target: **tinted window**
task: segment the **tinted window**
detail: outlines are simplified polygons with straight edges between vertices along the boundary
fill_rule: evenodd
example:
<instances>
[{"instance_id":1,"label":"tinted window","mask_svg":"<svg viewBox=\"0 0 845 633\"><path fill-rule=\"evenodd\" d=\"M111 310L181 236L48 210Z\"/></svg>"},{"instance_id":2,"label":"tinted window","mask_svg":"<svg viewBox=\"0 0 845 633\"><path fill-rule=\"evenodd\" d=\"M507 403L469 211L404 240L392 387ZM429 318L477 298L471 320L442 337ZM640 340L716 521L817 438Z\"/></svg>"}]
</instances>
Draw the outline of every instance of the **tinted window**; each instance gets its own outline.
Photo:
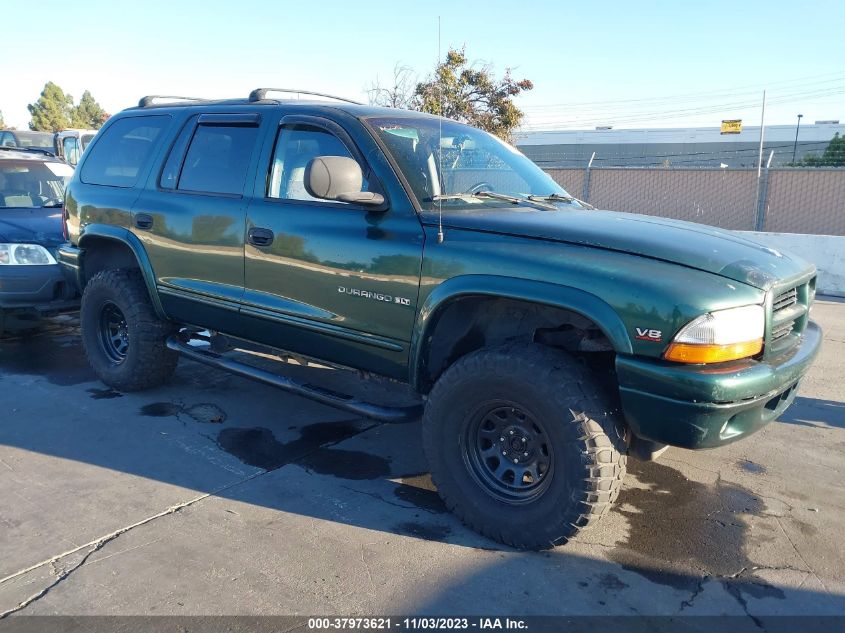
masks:
<instances>
[{"instance_id":1,"label":"tinted window","mask_svg":"<svg viewBox=\"0 0 845 633\"><path fill-rule=\"evenodd\" d=\"M305 168L312 159L321 156L339 156L353 158L351 152L339 138L322 128L306 125L291 125L281 127L277 141L268 186L268 197L285 199L314 201L319 199L312 197L305 188L304 183ZM362 187L362 191L368 191L368 184L365 177Z\"/></svg>"},{"instance_id":2,"label":"tinted window","mask_svg":"<svg viewBox=\"0 0 845 633\"><path fill-rule=\"evenodd\" d=\"M177 185L178 180L186 150L192 138L198 114L189 118L183 127L173 144L167 159L164 164L159 180L159 187L167 189L175 189Z\"/></svg>"},{"instance_id":3,"label":"tinted window","mask_svg":"<svg viewBox=\"0 0 845 633\"><path fill-rule=\"evenodd\" d=\"M242 194L249 164L258 133L258 128L250 126L218 126L200 125L195 132L184 161L178 183L178 189L191 191L230 194Z\"/></svg>"},{"instance_id":4,"label":"tinted window","mask_svg":"<svg viewBox=\"0 0 845 633\"><path fill-rule=\"evenodd\" d=\"M80 178L84 183L122 187L131 187L136 184L141 171L149 159L159 137L169 122L169 116L157 116L133 117L123 118L107 128L91 150L81 169Z\"/></svg>"}]
</instances>

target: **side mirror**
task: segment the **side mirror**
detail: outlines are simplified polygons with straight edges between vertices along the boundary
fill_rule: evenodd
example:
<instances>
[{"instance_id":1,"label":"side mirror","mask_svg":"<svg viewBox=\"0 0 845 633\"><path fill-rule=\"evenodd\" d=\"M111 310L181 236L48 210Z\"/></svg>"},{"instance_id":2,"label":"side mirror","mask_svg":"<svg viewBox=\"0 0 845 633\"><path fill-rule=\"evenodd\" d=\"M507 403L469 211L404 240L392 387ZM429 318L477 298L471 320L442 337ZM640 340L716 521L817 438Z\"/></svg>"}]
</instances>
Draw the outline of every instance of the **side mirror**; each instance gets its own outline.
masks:
<instances>
[{"instance_id":1,"label":"side mirror","mask_svg":"<svg viewBox=\"0 0 845 633\"><path fill-rule=\"evenodd\" d=\"M306 191L315 198L345 202L371 206L378 206L384 204L384 197L379 193L361 191L363 176L360 166L356 161L348 157L332 156L321 156L310 160L305 169L304 184Z\"/></svg>"}]
</instances>

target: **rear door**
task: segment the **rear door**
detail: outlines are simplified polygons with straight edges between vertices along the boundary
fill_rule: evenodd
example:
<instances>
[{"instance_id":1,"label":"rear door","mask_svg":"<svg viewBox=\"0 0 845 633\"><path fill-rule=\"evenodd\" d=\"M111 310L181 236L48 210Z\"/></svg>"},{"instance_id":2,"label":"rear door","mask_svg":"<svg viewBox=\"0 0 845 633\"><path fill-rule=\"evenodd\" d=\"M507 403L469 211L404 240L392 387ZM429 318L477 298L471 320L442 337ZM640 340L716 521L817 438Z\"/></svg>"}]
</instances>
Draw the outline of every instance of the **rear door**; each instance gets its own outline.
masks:
<instances>
[{"instance_id":1,"label":"rear door","mask_svg":"<svg viewBox=\"0 0 845 633\"><path fill-rule=\"evenodd\" d=\"M245 192L248 174L254 173L254 165L260 144L260 119L258 114L215 113L195 115L188 119L173 144L160 172L152 174L148 185L133 208L131 229L143 243L149 256L164 309L173 319L231 333L238 333L237 311L244 289L244 266L243 259L245 214L249 199Z\"/></svg>"}]
</instances>

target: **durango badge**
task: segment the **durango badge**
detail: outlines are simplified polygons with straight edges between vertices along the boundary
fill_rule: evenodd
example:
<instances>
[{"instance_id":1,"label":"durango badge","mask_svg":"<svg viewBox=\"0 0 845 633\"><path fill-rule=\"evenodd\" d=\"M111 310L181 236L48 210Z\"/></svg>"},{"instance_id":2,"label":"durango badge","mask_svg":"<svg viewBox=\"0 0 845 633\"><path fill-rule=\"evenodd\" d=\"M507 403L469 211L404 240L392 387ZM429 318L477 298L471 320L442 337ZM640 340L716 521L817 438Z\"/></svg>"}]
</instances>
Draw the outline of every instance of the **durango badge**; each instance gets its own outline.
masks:
<instances>
[{"instance_id":1,"label":"durango badge","mask_svg":"<svg viewBox=\"0 0 845 633\"><path fill-rule=\"evenodd\" d=\"M636 339L654 342L662 342L662 331L653 329L636 327Z\"/></svg>"}]
</instances>

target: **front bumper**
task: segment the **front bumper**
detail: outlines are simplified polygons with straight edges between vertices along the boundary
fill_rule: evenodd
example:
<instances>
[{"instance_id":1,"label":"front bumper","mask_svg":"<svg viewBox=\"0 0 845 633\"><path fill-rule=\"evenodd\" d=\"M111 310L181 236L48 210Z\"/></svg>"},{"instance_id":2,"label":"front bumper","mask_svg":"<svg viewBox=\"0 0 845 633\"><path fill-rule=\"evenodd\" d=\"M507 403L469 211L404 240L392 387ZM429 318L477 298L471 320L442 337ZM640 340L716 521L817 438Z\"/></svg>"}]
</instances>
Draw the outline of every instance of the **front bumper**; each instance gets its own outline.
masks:
<instances>
[{"instance_id":1,"label":"front bumper","mask_svg":"<svg viewBox=\"0 0 845 633\"><path fill-rule=\"evenodd\" d=\"M7 265L0 267L0 310L7 312L27 311L42 314L48 314L75 309L79 305L78 294L75 287L68 282L59 264L39 266L11 266Z\"/></svg>"},{"instance_id":2,"label":"front bumper","mask_svg":"<svg viewBox=\"0 0 845 633\"><path fill-rule=\"evenodd\" d=\"M821 329L814 322L809 322L797 345L776 357L760 361L748 360L724 366L681 365L629 356L618 356L616 363L622 405L627 420L634 434L642 438L665 444L693 449L717 447L740 439L758 430L781 415L795 398L799 381L808 370L819 350L822 337Z\"/></svg>"}]
</instances>

